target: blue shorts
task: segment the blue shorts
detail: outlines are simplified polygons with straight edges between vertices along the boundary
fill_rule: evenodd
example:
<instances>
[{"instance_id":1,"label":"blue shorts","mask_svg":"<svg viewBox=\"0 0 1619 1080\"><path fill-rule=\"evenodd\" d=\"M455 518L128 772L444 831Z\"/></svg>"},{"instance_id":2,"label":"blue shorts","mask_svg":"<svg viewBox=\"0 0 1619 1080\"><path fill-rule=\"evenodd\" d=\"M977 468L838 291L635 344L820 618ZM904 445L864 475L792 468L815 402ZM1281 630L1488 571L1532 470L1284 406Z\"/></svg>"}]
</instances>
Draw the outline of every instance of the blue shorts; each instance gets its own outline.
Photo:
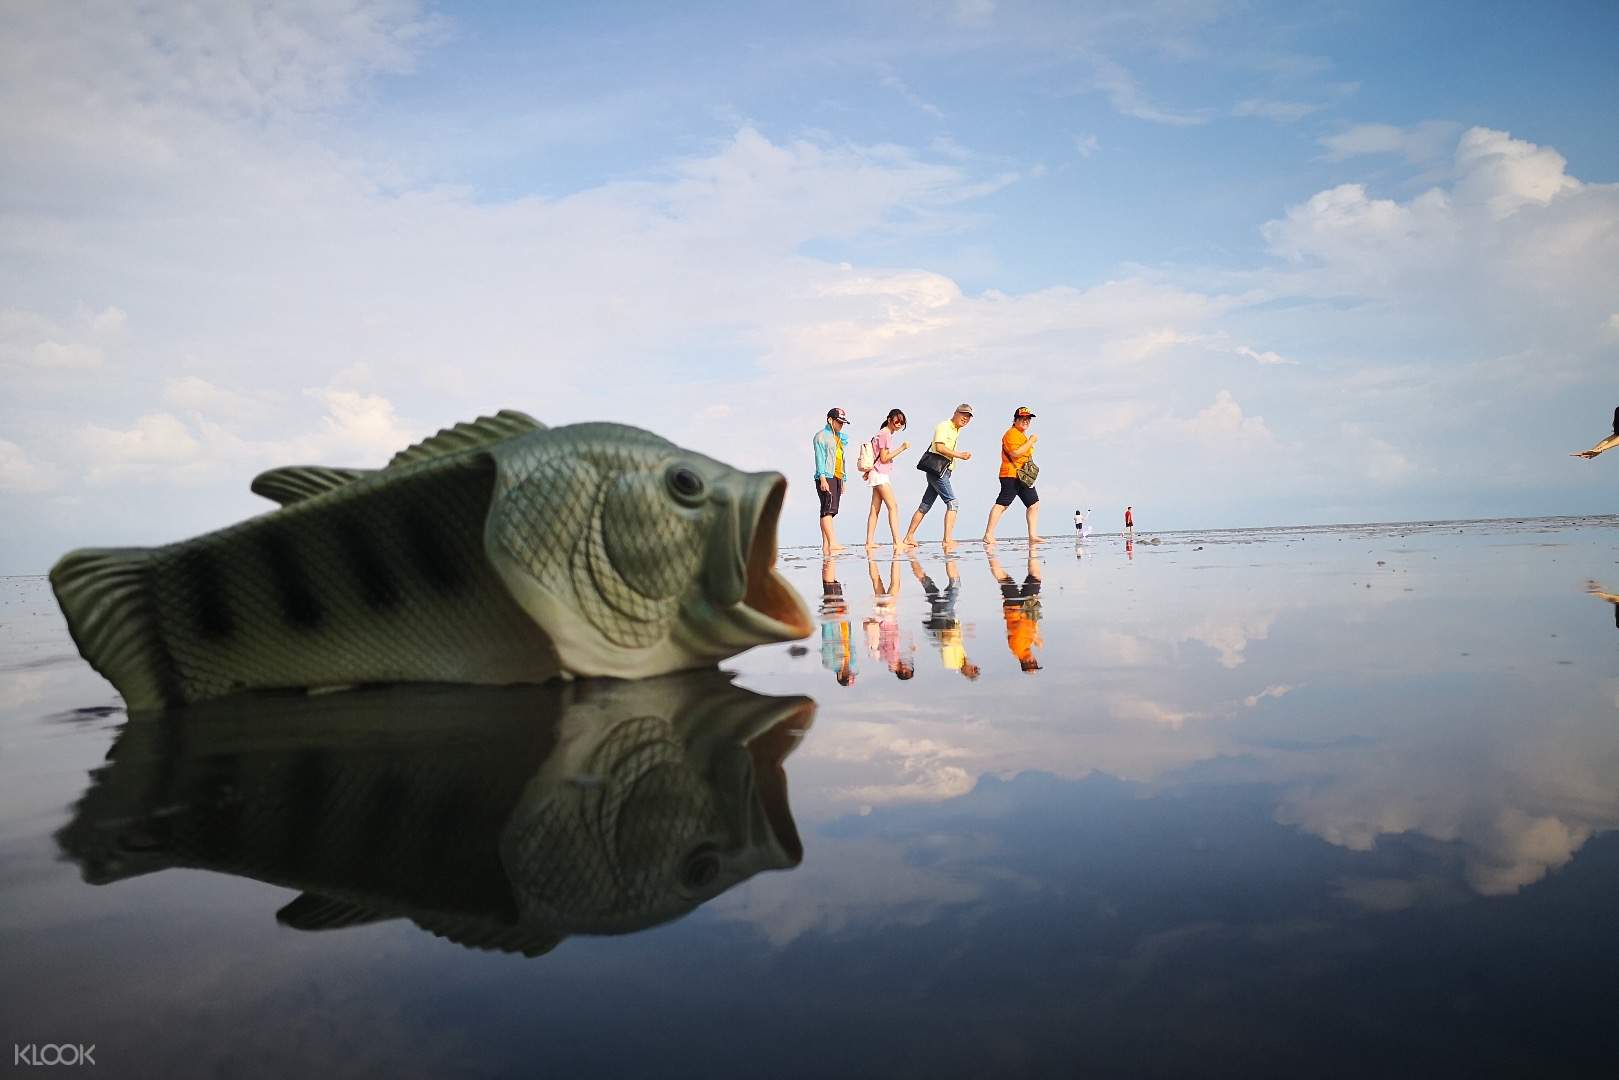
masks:
<instances>
[{"instance_id":1,"label":"blue shorts","mask_svg":"<svg viewBox=\"0 0 1619 1080\"><path fill-rule=\"evenodd\" d=\"M951 472L947 469L936 475L928 474L927 487L922 497L919 510L923 514L928 513L937 499L942 497L945 502L947 512L957 511L958 503L951 484Z\"/></svg>"}]
</instances>

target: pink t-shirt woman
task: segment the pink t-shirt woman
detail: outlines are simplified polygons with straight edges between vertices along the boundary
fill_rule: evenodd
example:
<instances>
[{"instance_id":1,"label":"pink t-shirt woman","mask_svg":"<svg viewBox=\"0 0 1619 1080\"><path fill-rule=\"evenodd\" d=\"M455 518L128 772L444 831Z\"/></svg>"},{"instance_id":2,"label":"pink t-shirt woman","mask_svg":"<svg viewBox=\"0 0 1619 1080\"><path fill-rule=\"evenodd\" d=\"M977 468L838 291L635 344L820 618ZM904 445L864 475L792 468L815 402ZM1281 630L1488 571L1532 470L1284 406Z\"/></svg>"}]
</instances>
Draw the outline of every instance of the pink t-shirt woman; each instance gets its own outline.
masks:
<instances>
[{"instance_id":1,"label":"pink t-shirt woman","mask_svg":"<svg viewBox=\"0 0 1619 1080\"><path fill-rule=\"evenodd\" d=\"M875 463L872 472L887 476L891 474L893 461L883 461L883 452L892 448L892 435L888 428L884 425L872 439L873 455Z\"/></svg>"}]
</instances>

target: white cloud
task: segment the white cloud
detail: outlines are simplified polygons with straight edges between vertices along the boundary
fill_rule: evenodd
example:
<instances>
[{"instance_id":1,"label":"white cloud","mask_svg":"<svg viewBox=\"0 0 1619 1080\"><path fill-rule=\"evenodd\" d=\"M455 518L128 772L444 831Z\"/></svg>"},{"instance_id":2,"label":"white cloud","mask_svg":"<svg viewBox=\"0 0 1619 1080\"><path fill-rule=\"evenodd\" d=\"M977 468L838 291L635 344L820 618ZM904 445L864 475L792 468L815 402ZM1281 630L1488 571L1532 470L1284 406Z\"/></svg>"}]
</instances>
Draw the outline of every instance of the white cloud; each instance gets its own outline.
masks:
<instances>
[{"instance_id":1,"label":"white cloud","mask_svg":"<svg viewBox=\"0 0 1619 1080\"><path fill-rule=\"evenodd\" d=\"M1338 161L1361 155L1397 154L1416 164L1428 163L1443 157L1452 146L1459 125L1445 121L1426 121L1407 127L1376 123L1358 124L1338 133L1317 140L1327 151L1327 160Z\"/></svg>"},{"instance_id":2,"label":"white cloud","mask_svg":"<svg viewBox=\"0 0 1619 1080\"><path fill-rule=\"evenodd\" d=\"M328 414L322 421L330 446L344 450L358 451L371 457L385 459L414 442L411 432L401 424L390 401L380 395L359 393L354 391L326 388L305 391L326 406Z\"/></svg>"},{"instance_id":3,"label":"white cloud","mask_svg":"<svg viewBox=\"0 0 1619 1080\"><path fill-rule=\"evenodd\" d=\"M921 97L896 75L889 73L881 78L880 83L883 87L893 90L915 108L939 120L946 119L944 112L935 105Z\"/></svg>"},{"instance_id":4,"label":"white cloud","mask_svg":"<svg viewBox=\"0 0 1619 1080\"><path fill-rule=\"evenodd\" d=\"M30 459L18 444L0 438L0 492L18 494L32 494L50 490L59 484L59 472L51 465Z\"/></svg>"},{"instance_id":5,"label":"white cloud","mask_svg":"<svg viewBox=\"0 0 1619 1080\"><path fill-rule=\"evenodd\" d=\"M1233 107L1232 114L1239 117L1254 116L1286 123L1293 122L1326 108L1325 104L1272 100L1254 98L1243 100Z\"/></svg>"},{"instance_id":6,"label":"white cloud","mask_svg":"<svg viewBox=\"0 0 1619 1080\"><path fill-rule=\"evenodd\" d=\"M1228 390L1220 389L1213 402L1192 417L1183 419L1167 416L1155 422L1152 429L1160 435L1186 439L1210 448L1255 448L1271 446L1277 441L1261 416L1247 416Z\"/></svg>"},{"instance_id":7,"label":"white cloud","mask_svg":"<svg viewBox=\"0 0 1619 1080\"><path fill-rule=\"evenodd\" d=\"M1081 157L1088 158L1097 153L1100 148L1098 137L1092 133L1075 136L1075 148Z\"/></svg>"},{"instance_id":8,"label":"white cloud","mask_svg":"<svg viewBox=\"0 0 1619 1080\"><path fill-rule=\"evenodd\" d=\"M220 387L197 376L189 375L169 380L165 386L164 401L177 408L222 418L237 420L248 418L253 414L256 404L249 396Z\"/></svg>"},{"instance_id":9,"label":"white cloud","mask_svg":"<svg viewBox=\"0 0 1619 1080\"><path fill-rule=\"evenodd\" d=\"M1297 362L1285 358L1273 351L1259 351L1245 345L1238 345L1233 350L1236 354L1253 360L1263 365L1281 365L1296 364Z\"/></svg>"},{"instance_id":10,"label":"white cloud","mask_svg":"<svg viewBox=\"0 0 1619 1080\"><path fill-rule=\"evenodd\" d=\"M36 345L32 351L32 363L36 366L46 368L66 368L91 369L100 367L104 359L104 353L100 348L87 344L46 341Z\"/></svg>"},{"instance_id":11,"label":"white cloud","mask_svg":"<svg viewBox=\"0 0 1619 1080\"><path fill-rule=\"evenodd\" d=\"M1177 111L1162 108L1152 103L1143 95L1134 79L1124 67L1107 58L1097 58L1093 60L1096 87L1107 95L1114 108L1122 115L1155 123L1177 126L1193 126L1207 123L1210 118L1209 110Z\"/></svg>"},{"instance_id":12,"label":"white cloud","mask_svg":"<svg viewBox=\"0 0 1619 1080\"><path fill-rule=\"evenodd\" d=\"M1558 196L1578 191L1583 185L1565 173L1567 160L1554 150L1513 138L1505 132L1475 127L1463 134L1456 151L1456 166L1460 176L1456 188L1458 202L1484 204L1494 218L1502 218L1527 205L1545 206Z\"/></svg>"}]
</instances>

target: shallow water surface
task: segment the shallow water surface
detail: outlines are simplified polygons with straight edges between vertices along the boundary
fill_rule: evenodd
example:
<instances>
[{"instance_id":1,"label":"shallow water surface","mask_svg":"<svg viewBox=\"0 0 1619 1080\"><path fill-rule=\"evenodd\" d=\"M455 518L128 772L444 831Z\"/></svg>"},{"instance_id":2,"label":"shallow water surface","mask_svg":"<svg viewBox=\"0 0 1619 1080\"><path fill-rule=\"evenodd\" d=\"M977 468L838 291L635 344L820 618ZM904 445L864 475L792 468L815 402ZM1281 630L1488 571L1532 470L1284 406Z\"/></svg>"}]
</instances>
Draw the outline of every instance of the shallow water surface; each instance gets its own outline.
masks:
<instances>
[{"instance_id":1,"label":"shallow water surface","mask_svg":"<svg viewBox=\"0 0 1619 1080\"><path fill-rule=\"evenodd\" d=\"M382 688L313 697L273 696L127 720L113 691L78 658L43 579L0 578L0 1035L14 1044L95 1044L96 1071L113 1075L791 1075L1556 1073L1610 1075L1619 1053L1605 994L1619 955L1611 902L1619 889L1619 519L1601 518L1265 530L1050 541L899 558L784 551L781 566L819 616L814 638L739 656L727 671L634 684L502 689Z\"/></svg>"}]
</instances>

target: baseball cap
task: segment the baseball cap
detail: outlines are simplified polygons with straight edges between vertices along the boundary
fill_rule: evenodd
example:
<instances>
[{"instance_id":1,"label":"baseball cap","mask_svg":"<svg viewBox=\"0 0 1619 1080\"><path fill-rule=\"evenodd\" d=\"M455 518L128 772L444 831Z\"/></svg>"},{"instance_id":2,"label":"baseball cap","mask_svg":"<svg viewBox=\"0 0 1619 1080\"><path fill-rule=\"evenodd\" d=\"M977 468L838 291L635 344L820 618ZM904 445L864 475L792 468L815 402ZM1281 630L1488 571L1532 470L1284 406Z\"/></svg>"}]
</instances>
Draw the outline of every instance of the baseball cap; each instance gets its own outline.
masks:
<instances>
[{"instance_id":1,"label":"baseball cap","mask_svg":"<svg viewBox=\"0 0 1619 1080\"><path fill-rule=\"evenodd\" d=\"M841 422L848 423L848 416L843 408L833 408L828 411L827 416L828 420L835 419Z\"/></svg>"},{"instance_id":2,"label":"baseball cap","mask_svg":"<svg viewBox=\"0 0 1619 1080\"><path fill-rule=\"evenodd\" d=\"M1014 413L1014 419L1029 418L1033 419L1036 415L1025 406L1019 406Z\"/></svg>"},{"instance_id":3,"label":"baseball cap","mask_svg":"<svg viewBox=\"0 0 1619 1080\"><path fill-rule=\"evenodd\" d=\"M958 405L955 411L969 416L970 418L973 414L973 409L969 404L963 403Z\"/></svg>"}]
</instances>

